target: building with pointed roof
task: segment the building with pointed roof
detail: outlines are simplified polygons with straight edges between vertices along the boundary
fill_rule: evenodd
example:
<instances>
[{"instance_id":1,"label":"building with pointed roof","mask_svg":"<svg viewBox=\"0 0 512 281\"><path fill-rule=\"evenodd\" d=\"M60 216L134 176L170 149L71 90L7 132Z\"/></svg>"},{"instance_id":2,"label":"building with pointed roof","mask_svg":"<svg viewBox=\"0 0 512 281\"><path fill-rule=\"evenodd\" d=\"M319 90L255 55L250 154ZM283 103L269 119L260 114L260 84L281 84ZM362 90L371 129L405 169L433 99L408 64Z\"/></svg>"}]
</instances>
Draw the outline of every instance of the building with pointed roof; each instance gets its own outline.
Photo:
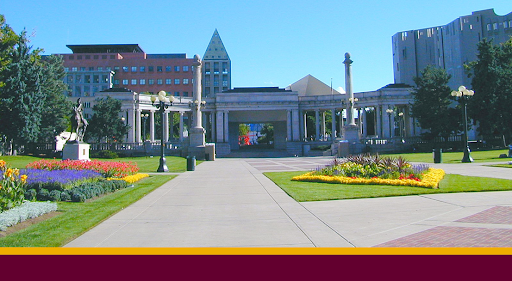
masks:
<instances>
[{"instance_id":1,"label":"building with pointed roof","mask_svg":"<svg viewBox=\"0 0 512 281\"><path fill-rule=\"evenodd\" d=\"M207 97L212 96L223 91L231 89L231 61L217 29L215 30L203 57L203 69L202 78L203 96Z\"/></svg>"},{"instance_id":2,"label":"building with pointed roof","mask_svg":"<svg viewBox=\"0 0 512 281\"><path fill-rule=\"evenodd\" d=\"M308 96L329 95L333 95L345 94L346 91L340 92L327 85L311 75L307 75L307 76L288 86L286 89L298 92L299 96Z\"/></svg>"}]
</instances>

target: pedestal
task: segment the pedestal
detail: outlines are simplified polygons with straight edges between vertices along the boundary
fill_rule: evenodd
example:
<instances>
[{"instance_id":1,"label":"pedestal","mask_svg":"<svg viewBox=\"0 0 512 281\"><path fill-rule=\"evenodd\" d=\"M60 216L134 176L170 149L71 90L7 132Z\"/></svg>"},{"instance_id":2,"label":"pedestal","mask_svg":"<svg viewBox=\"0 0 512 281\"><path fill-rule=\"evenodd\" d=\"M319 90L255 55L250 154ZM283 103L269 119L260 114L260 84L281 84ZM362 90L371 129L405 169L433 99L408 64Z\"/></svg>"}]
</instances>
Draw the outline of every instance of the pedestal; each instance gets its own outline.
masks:
<instances>
[{"instance_id":1,"label":"pedestal","mask_svg":"<svg viewBox=\"0 0 512 281\"><path fill-rule=\"evenodd\" d=\"M189 143L190 147L197 147L204 146L205 144L205 129L201 127L196 127L198 128L191 128L189 132Z\"/></svg>"},{"instance_id":2,"label":"pedestal","mask_svg":"<svg viewBox=\"0 0 512 281\"><path fill-rule=\"evenodd\" d=\"M72 142L66 142L66 143L63 149L63 155L62 159L65 160L90 160L89 155L90 145L86 143L83 143L74 141Z\"/></svg>"},{"instance_id":3,"label":"pedestal","mask_svg":"<svg viewBox=\"0 0 512 281\"><path fill-rule=\"evenodd\" d=\"M356 125L348 125L344 127L344 139L350 142L358 142L360 139L359 127Z\"/></svg>"}]
</instances>

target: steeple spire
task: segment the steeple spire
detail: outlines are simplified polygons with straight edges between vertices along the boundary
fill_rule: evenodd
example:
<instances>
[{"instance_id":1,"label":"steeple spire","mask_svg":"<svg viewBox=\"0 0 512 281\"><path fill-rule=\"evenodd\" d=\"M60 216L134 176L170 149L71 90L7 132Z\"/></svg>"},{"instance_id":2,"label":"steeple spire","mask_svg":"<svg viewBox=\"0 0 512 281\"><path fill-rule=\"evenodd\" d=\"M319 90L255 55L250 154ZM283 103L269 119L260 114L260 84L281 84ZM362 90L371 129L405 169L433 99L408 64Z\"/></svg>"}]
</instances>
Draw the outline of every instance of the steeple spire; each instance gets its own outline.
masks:
<instances>
[{"instance_id":1,"label":"steeple spire","mask_svg":"<svg viewBox=\"0 0 512 281\"><path fill-rule=\"evenodd\" d=\"M212 60L229 60L229 57L222 41L217 29L215 29L215 30L203 57L203 59Z\"/></svg>"}]
</instances>

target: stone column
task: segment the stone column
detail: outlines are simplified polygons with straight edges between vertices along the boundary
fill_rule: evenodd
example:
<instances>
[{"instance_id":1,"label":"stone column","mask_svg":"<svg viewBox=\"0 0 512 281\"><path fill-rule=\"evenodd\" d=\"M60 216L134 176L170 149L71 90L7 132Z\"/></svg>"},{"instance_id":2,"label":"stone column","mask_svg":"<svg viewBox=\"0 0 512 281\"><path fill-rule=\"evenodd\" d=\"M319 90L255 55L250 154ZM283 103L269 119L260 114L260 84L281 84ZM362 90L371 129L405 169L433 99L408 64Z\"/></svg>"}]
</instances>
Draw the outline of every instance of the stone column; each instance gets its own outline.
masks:
<instances>
[{"instance_id":1,"label":"stone column","mask_svg":"<svg viewBox=\"0 0 512 281\"><path fill-rule=\"evenodd\" d=\"M292 115L292 119L291 117L292 123L292 140L295 141L300 141L300 119L299 110L297 109L293 109L291 113Z\"/></svg>"},{"instance_id":2,"label":"stone column","mask_svg":"<svg viewBox=\"0 0 512 281\"><path fill-rule=\"evenodd\" d=\"M210 114L210 120L211 138L211 142L216 142L216 113L215 111L211 111Z\"/></svg>"},{"instance_id":3,"label":"stone column","mask_svg":"<svg viewBox=\"0 0 512 281\"><path fill-rule=\"evenodd\" d=\"M142 142L141 137L141 111L142 110L138 109L135 111L136 115L135 120L136 128L135 133L136 131L136 137L135 142L139 143Z\"/></svg>"},{"instance_id":4,"label":"stone column","mask_svg":"<svg viewBox=\"0 0 512 281\"><path fill-rule=\"evenodd\" d=\"M127 121L130 126L131 126L128 133L128 141L129 143L133 143L136 141L135 138L136 133L135 118L135 113L134 109L129 109L128 112L128 119Z\"/></svg>"},{"instance_id":5,"label":"stone column","mask_svg":"<svg viewBox=\"0 0 512 281\"><path fill-rule=\"evenodd\" d=\"M331 139L333 142L336 138L336 110L335 108L331 110L332 119L331 130Z\"/></svg>"},{"instance_id":6,"label":"stone column","mask_svg":"<svg viewBox=\"0 0 512 281\"><path fill-rule=\"evenodd\" d=\"M287 110L287 142L292 141L292 123L291 110Z\"/></svg>"},{"instance_id":7,"label":"stone column","mask_svg":"<svg viewBox=\"0 0 512 281\"><path fill-rule=\"evenodd\" d=\"M390 129L390 136L391 138L395 136L395 116L396 112L392 112L394 113L391 113L390 118L390 125L389 123ZM393 106L390 108L394 109L395 107Z\"/></svg>"},{"instance_id":8,"label":"stone column","mask_svg":"<svg viewBox=\"0 0 512 281\"><path fill-rule=\"evenodd\" d=\"M228 119L229 111L224 111L224 142L229 143L229 121Z\"/></svg>"},{"instance_id":9,"label":"stone column","mask_svg":"<svg viewBox=\"0 0 512 281\"><path fill-rule=\"evenodd\" d=\"M189 135L190 147L200 147L205 145L205 131L202 125L202 120L201 107L202 103L201 84L201 73L202 63L199 55L194 55L193 70L193 75L194 79L193 86L193 92L192 115L193 123L189 131Z\"/></svg>"},{"instance_id":10,"label":"stone column","mask_svg":"<svg viewBox=\"0 0 512 281\"><path fill-rule=\"evenodd\" d=\"M174 113L175 112L171 111L169 113L169 141L172 141L174 138L174 130L173 126L174 122Z\"/></svg>"},{"instance_id":11,"label":"stone column","mask_svg":"<svg viewBox=\"0 0 512 281\"><path fill-rule=\"evenodd\" d=\"M150 141L153 142L155 141L155 124L154 111L150 111Z\"/></svg>"},{"instance_id":12,"label":"stone column","mask_svg":"<svg viewBox=\"0 0 512 281\"><path fill-rule=\"evenodd\" d=\"M350 53L346 53L344 62L345 66L345 88L348 99L347 102L347 109L346 107L347 113L346 115L347 119L347 124L344 128L345 132L345 137L344 135L345 140L354 141L358 141L360 137L360 131L355 123L354 112L354 105L355 101L353 92L352 83L351 65L353 62L350 57Z\"/></svg>"},{"instance_id":13,"label":"stone column","mask_svg":"<svg viewBox=\"0 0 512 281\"><path fill-rule=\"evenodd\" d=\"M179 131L180 129L179 136L179 140L180 144L183 143L184 135L184 116L183 118L184 113L185 112L181 111L179 113Z\"/></svg>"},{"instance_id":14,"label":"stone column","mask_svg":"<svg viewBox=\"0 0 512 281\"><path fill-rule=\"evenodd\" d=\"M376 127L376 134L379 138L383 138L382 129L382 120L381 111L381 107L382 106L379 105L375 106L375 113L376 119L375 117Z\"/></svg>"},{"instance_id":15,"label":"stone column","mask_svg":"<svg viewBox=\"0 0 512 281\"><path fill-rule=\"evenodd\" d=\"M165 111L164 114L163 124L164 136L164 142L168 142L169 138L169 127L168 116L169 112L167 111Z\"/></svg>"},{"instance_id":16,"label":"stone column","mask_svg":"<svg viewBox=\"0 0 512 281\"><path fill-rule=\"evenodd\" d=\"M224 142L224 112L222 111L217 111L216 116L216 130L217 142Z\"/></svg>"},{"instance_id":17,"label":"stone column","mask_svg":"<svg viewBox=\"0 0 512 281\"><path fill-rule=\"evenodd\" d=\"M319 110L317 109L315 109L315 134L316 132L315 139L316 141L320 140L320 125L319 120L320 122L319 114Z\"/></svg>"},{"instance_id":18,"label":"stone column","mask_svg":"<svg viewBox=\"0 0 512 281\"><path fill-rule=\"evenodd\" d=\"M321 126L322 140L325 140L326 134L326 111L322 111L322 121Z\"/></svg>"}]
</instances>

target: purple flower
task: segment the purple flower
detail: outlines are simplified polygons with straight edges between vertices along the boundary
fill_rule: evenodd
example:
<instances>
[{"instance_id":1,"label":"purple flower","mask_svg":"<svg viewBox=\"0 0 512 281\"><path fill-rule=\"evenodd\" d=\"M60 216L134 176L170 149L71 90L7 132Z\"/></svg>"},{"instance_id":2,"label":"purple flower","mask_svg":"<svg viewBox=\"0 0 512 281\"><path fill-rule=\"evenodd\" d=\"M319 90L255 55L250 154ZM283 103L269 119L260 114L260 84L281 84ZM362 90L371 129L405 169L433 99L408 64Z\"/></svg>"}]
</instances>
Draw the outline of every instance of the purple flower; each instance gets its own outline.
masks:
<instances>
[{"instance_id":1,"label":"purple flower","mask_svg":"<svg viewBox=\"0 0 512 281\"><path fill-rule=\"evenodd\" d=\"M66 184L81 180L89 179L93 178L102 177L101 174L91 170L55 170L51 171L47 170L29 169L20 170L20 174L24 174L28 176L27 181L28 184L39 183L46 183L53 182L57 183Z\"/></svg>"}]
</instances>

